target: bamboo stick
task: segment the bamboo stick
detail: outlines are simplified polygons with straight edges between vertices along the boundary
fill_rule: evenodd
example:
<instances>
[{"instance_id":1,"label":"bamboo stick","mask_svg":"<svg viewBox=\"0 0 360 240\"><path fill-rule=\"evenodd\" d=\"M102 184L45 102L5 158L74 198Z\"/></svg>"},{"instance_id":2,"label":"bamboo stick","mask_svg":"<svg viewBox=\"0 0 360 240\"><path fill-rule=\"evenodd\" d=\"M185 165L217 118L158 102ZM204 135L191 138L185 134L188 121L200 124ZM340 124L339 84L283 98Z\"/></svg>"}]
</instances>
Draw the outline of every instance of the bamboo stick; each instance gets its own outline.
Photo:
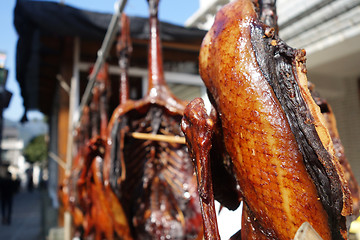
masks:
<instances>
[{"instance_id":1,"label":"bamboo stick","mask_svg":"<svg viewBox=\"0 0 360 240\"><path fill-rule=\"evenodd\" d=\"M151 140L156 141L169 142L173 143L186 144L185 137L176 136L164 135L154 134L144 133L132 132L134 133L130 133L130 136L136 139Z\"/></svg>"}]
</instances>

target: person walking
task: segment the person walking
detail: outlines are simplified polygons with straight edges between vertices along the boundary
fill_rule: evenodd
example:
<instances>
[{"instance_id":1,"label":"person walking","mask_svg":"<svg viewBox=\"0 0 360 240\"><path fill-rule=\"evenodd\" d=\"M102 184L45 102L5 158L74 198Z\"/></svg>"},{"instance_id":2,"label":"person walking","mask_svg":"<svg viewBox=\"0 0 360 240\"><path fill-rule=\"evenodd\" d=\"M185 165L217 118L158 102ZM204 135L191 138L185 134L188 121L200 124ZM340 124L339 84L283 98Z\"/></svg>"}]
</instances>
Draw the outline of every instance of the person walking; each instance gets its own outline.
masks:
<instances>
[{"instance_id":1,"label":"person walking","mask_svg":"<svg viewBox=\"0 0 360 240\"><path fill-rule=\"evenodd\" d=\"M27 189L30 193L32 192L34 188L33 175L33 168L31 167L32 168L28 168L26 172L27 174Z\"/></svg>"},{"instance_id":2,"label":"person walking","mask_svg":"<svg viewBox=\"0 0 360 240\"><path fill-rule=\"evenodd\" d=\"M2 223L4 225L10 225L11 223L12 206L13 202L13 196L17 191L17 182L15 181L11 178L11 173L7 172L5 177L0 179L0 197L1 203Z\"/></svg>"}]
</instances>

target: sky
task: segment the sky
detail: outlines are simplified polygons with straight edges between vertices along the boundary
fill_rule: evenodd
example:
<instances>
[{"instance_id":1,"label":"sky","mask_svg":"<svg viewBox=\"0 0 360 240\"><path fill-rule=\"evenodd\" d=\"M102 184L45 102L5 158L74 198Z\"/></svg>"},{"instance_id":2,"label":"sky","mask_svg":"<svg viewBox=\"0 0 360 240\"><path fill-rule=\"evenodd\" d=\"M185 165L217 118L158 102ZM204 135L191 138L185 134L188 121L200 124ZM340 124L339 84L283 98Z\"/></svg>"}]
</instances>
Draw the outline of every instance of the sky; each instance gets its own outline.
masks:
<instances>
[{"instance_id":1,"label":"sky","mask_svg":"<svg viewBox=\"0 0 360 240\"><path fill-rule=\"evenodd\" d=\"M19 85L16 80L15 68L16 45L18 37L13 24L13 11L16 4L16 0L2 0L0 4L0 27L1 31L0 38L0 52L5 52L7 56L5 68L9 69L9 73L6 85L6 89L13 94L9 107L5 109L3 116L7 119L14 121L19 121L24 113L23 101L21 97ZM199 0L160 0L159 9L159 20L181 25L184 25L185 21L199 8ZM63 3L78 8L93 11L107 13L114 13L114 8L115 0L62 0ZM148 17L148 6L146 0L128 0L124 12L131 16L137 16ZM29 119L37 119L42 118L42 115L36 111L30 111L27 115ZM61 2L61 0L52 0L52 2Z\"/></svg>"}]
</instances>

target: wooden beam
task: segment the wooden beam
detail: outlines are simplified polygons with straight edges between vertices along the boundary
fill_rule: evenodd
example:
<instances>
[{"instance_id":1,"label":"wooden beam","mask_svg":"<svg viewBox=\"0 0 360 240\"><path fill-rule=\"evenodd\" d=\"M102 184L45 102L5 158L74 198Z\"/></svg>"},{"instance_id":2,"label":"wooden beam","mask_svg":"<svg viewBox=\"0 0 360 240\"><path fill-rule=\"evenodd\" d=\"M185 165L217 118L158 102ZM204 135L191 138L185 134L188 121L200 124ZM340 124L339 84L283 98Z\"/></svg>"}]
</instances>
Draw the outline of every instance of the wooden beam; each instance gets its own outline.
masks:
<instances>
[{"instance_id":1,"label":"wooden beam","mask_svg":"<svg viewBox=\"0 0 360 240\"><path fill-rule=\"evenodd\" d=\"M64 89L59 86L61 85L57 83L56 88L58 88L59 94L59 108L57 125L58 131L58 138L57 155L62 159L66 159L67 153L68 134L69 122L69 95ZM73 39L70 38L65 40L64 44L63 49L60 66L60 73L64 80L69 86L72 75L73 63ZM65 210L61 207L58 213L58 218L59 226L64 226L64 216ZM64 182L65 176L65 172L63 168L58 168L58 183L61 184Z\"/></svg>"}]
</instances>

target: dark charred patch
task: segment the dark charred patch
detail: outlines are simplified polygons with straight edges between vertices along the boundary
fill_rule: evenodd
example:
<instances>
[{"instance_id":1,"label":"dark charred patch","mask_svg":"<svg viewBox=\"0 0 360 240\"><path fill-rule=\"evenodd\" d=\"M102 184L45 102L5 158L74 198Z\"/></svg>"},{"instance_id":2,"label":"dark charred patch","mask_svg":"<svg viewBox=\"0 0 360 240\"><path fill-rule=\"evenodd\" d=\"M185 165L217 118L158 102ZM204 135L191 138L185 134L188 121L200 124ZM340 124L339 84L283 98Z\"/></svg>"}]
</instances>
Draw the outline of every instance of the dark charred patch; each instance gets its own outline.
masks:
<instances>
[{"instance_id":1,"label":"dark charred patch","mask_svg":"<svg viewBox=\"0 0 360 240\"><path fill-rule=\"evenodd\" d=\"M329 225L332 232L333 239L343 239L340 233L340 230L344 220L341 214L343 204L341 182L335 168L332 157L323 146L316 131L313 118L308 107L302 98L297 81L295 60L300 51L287 46L286 43L277 37L271 38L266 37L264 32L265 26L253 24L251 31L251 40L258 64L264 76L272 88L283 109L298 144L299 149L302 154L306 168L316 187L323 206L329 217ZM321 111L327 111L324 107Z\"/></svg>"}]
</instances>

